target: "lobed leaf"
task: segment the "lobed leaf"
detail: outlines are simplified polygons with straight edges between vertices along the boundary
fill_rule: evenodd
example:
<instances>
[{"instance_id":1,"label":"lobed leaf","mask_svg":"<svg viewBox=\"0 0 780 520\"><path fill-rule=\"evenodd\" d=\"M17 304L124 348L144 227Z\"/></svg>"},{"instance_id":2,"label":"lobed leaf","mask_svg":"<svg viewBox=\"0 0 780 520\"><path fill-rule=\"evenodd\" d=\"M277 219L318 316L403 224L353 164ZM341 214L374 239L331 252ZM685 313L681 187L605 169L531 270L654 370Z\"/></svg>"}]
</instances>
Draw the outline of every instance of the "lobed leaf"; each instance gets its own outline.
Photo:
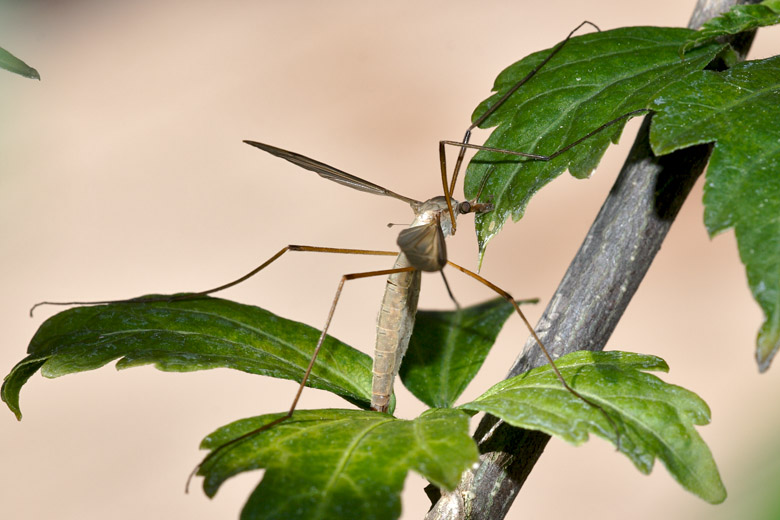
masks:
<instances>
[{"instance_id":1,"label":"lobed leaf","mask_svg":"<svg viewBox=\"0 0 780 520\"><path fill-rule=\"evenodd\" d=\"M479 459L476 445L469 435L467 414L453 409L433 409L412 421L400 420L383 413L354 410L299 410L289 419L265 431L252 435L204 461L197 474L205 476L204 491L212 497L224 481L237 473L265 467L263 479L251 495L242 512L241 519L307 519L355 518L381 520L398 518L401 512L400 495L407 472L412 469L438 486L454 489L463 471ZM213 450L268 423L282 414L275 414L240 420L221 428L204 439L201 447Z\"/></svg>"},{"instance_id":2,"label":"lobed leaf","mask_svg":"<svg viewBox=\"0 0 780 520\"><path fill-rule=\"evenodd\" d=\"M4 69L28 78L40 80L40 76L36 69L31 67L21 60L0 46L0 69Z\"/></svg>"},{"instance_id":3,"label":"lobed leaf","mask_svg":"<svg viewBox=\"0 0 780 520\"><path fill-rule=\"evenodd\" d=\"M30 377L40 369L43 376L51 378L99 368L116 359L118 369L150 364L163 371L184 372L224 367L251 373L300 381L321 332L309 326L282 318L260 308L216 298L199 297L191 300L122 303L69 309L50 318L43 323L31 341L27 357L16 365L5 379L0 395L20 420L19 392ZM327 337L306 385L330 391L362 407L369 407L371 391L371 358L331 337Z\"/></svg>"},{"instance_id":4,"label":"lobed leaf","mask_svg":"<svg viewBox=\"0 0 780 520\"><path fill-rule=\"evenodd\" d=\"M645 371L668 371L666 363L658 357L622 352L598 352L578 351L556 360L556 365L567 382L586 398L600 405L609 415L620 433L619 450L627 456L642 473L650 473L656 458L661 460L676 480L685 488L711 503L719 503L725 499L726 493L710 451L693 426L709 423L710 412L705 402L693 393L680 387L666 383ZM591 432L616 443L615 430L600 411L584 402L566 390L557 379L548 364L497 384L473 402L462 405L461 409L487 412L515 426L542 431L576 445L585 442Z\"/></svg>"},{"instance_id":5,"label":"lobed leaf","mask_svg":"<svg viewBox=\"0 0 780 520\"><path fill-rule=\"evenodd\" d=\"M440 408L450 407L462 393L481 367L505 321L514 311L514 307L501 297L471 307L454 311L418 311L408 350L402 361L399 374L404 385L419 399L429 406Z\"/></svg>"},{"instance_id":6,"label":"lobed leaf","mask_svg":"<svg viewBox=\"0 0 780 520\"><path fill-rule=\"evenodd\" d=\"M780 174L780 64L780 56L764 60L741 63L724 72L702 71L669 86L655 102L654 107L656 111L651 128L650 138L654 153L661 155L695 144L716 142L707 170L704 191L705 223L711 236L731 227L735 229L741 260L745 264L750 288L766 317L758 333L756 357L761 371L766 370L780 347Z\"/></svg>"},{"instance_id":7,"label":"lobed leaf","mask_svg":"<svg viewBox=\"0 0 780 520\"><path fill-rule=\"evenodd\" d=\"M712 41L719 37L736 34L761 27L774 25L780 23L780 0L766 0L760 4L754 5L735 5L729 11L709 20L697 31L691 34L679 50L681 55L697 45Z\"/></svg>"},{"instance_id":8,"label":"lobed leaf","mask_svg":"<svg viewBox=\"0 0 780 520\"><path fill-rule=\"evenodd\" d=\"M584 35L570 39L557 54L479 127L497 127L486 142L487 146L527 153L550 155L614 119L635 110L649 108L651 101L666 84L701 70L726 47L716 44L708 44L692 50L683 61L676 51L693 31L680 28L630 27ZM611 141L616 143L624 125L624 121L600 132L550 161L526 159L495 152L479 151L468 166L465 184L466 198L475 197L484 176L490 174L481 199L494 203L495 210L475 217L481 257L488 242L501 228L510 214L515 222L521 218L530 199L537 191L567 169L577 178L585 178L593 171ZM480 104L473 114L474 121L549 55L550 49L530 55L504 70L497 78L493 89L496 93Z\"/></svg>"}]
</instances>

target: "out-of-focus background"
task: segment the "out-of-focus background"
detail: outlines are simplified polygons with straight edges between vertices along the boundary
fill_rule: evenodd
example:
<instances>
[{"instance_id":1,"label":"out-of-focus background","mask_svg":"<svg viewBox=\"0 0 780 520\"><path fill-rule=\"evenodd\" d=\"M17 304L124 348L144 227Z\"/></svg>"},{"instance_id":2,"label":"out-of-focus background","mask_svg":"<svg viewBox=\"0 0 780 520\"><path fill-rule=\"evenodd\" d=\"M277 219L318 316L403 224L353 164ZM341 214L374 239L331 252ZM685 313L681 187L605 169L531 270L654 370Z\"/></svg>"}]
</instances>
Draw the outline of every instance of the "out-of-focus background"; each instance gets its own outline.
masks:
<instances>
[{"instance_id":1,"label":"out-of-focus background","mask_svg":"<svg viewBox=\"0 0 780 520\"><path fill-rule=\"evenodd\" d=\"M664 0L653 2L404 1L378 5L355 1L306 2L100 1L0 3L0 44L39 70L40 83L0 71L0 226L2 343L0 369L5 375L24 355L27 343L43 320L59 309L43 308L30 320L28 307L41 300L101 299L209 288L240 275L288 243L379 249L394 248L396 232L385 224L410 221L410 211L401 203L347 190L240 143L252 138L301 152L410 196L424 199L440 192L436 141L460 138L475 105L488 95L496 73L530 52L552 46L585 18L606 29L627 25L686 25L694 1ZM710 242L702 225L701 181L681 212L663 248L607 348L657 354L668 360L672 371L663 378L698 392L712 407L712 424L699 430L713 451L731 497L721 506L711 506L681 489L660 464L646 477L599 438L577 449L554 439L513 506L510 518L758 518L764 494L777 490L776 435L780 414L774 400L780 391L780 366L759 376L753 359L754 339L762 318L748 291L731 231ZM226 370L170 375L145 366L118 373L112 367L51 381L35 375L22 393L23 422L0 410L0 516L11 519L234 518L261 473L238 476L209 501L198 488L184 495L185 476L200 459L199 440L213 429L238 418L286 409L296 384ZM488 248L482 274L518 297L541 297L542 304L527 311L536 321L615 178L638 123L634 122L588 182L563 176L534 199L523 222L509 226ZM320 327L341 273L384 268L387 260L291 254L263 274L223 295ZM331 330L339 338L370 353L383 280L363 280L348 285ZM528 335L518 320L510 320L481 374L463 398L475 397L503 374ZM470 221L463 220L460 234L448 246L453 260L475 267L476 246ZM422 478L411 474L404 489L404 518L420 518L427 507ZM425 277L421 307L449 308L447 295L436 277ZM450 279L461 302L474 303L493 296L486 290L451 273ZM780 50L780 30L761 31L751 56L766 57ZM346 406L345 401L308 389L301 407ZM424 407L400 388L398 414L411 419Z\"/></svg>"}]
</instances>

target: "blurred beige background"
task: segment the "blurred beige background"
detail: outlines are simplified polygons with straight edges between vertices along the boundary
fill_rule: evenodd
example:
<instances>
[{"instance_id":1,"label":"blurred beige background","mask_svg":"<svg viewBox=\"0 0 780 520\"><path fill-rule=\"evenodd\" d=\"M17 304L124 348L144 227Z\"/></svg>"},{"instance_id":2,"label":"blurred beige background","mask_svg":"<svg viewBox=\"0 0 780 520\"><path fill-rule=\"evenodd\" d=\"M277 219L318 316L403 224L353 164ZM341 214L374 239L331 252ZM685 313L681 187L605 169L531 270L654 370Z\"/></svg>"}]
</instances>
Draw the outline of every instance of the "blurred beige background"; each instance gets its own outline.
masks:
<instances>
[{"instance_id":1,"label":"blurred beige background","mask_svg":"<svg viewBox=\"0 0 780 520\"><path fill-rule=\"evenodd\" d=\"M205 289L240 275L288 243L381 249L394 247L396 232L384 224L410 220L405 205L344 189L243 145L241 139L256 139L304 153L413 197L424 198L440 192L436 144L441 138L460 139L473 107L487 95L498 71L532 51L551 46L585 18L607 29L625 25L686 25L694 1L400 2L372 6L356 1L304 2L105 1L1 3L0 43L41 71L41 83L1 73L0 208L2 275L0 368L5 375L20 358L37 327L57 309L43 309L31 320L27 309L39 300L126 298L144 293ZM714 423L699 430L714 452L731 498L716 508L683 491L660 464L646 477L598 438L577 449L554 439L514 505L510 518L749 518L760 489L777 484L761 477L780 417L775 401L780 390L780 366L759 377L753 358L754 337L762 318L747 289L731 232L710 242L703 228L699 183L608 347L664 356L673 370L663 378L696 391L712 406ZM0 413L0 516L11 519L176 518L234 518L260 476L257 472L232 479L212 501L200 492L183 493L186 475L199 460L198 442L211 430L237 418L286 409L296 385L224 370L190 374L160 373L149 366L120 372L109 368L50 381L35 375L21 394L25 419L19 424L7 410ZM541 297L542 305L528 311L536 321L616 176L627 147L613 148L591 181L560 178L531 203L525 221L508 227L489 247L482 274L519 297ZM265 274L223 295L320 327L341 273L383 268L385 260L289 255ZM348 286L333 324L334 335L370 353L383 280L364 280ZM482 373L463 397L475 397L502 375L527 336L518 320L510 320ZM474 267L476 246L470 222L464 219L460 235L449 246L452 259ZM404 518L420 518L427 507L420 477L411 475L404 491ZM449 307L447 297L437 277L425 278L421 307ZM450 274L460 301L472 303L491 297L486 290ZM769 29L758 36L752 57L769 56L780 48L780 31ZM337 398L312 390L305 392L302 407L347 405ZM412 418L424 408L400 389L398 415ZM623 138L627 146L637 125L634 121Z\"/></svg>"}]
</instances>

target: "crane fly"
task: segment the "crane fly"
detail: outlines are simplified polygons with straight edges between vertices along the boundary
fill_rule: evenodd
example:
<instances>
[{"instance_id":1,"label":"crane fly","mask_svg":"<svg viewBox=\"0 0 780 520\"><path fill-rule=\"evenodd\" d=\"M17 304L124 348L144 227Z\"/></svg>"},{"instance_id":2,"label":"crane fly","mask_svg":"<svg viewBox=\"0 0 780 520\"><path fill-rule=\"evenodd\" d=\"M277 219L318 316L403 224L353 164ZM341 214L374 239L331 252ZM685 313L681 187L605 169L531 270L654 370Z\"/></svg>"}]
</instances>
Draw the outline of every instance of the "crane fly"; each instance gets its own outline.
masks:
<instances>
[{"instance_id":1,"label":"crane fly","mask_svg":"<svg viewBox=\"0 0 780 520\"><path fill-rule=\"evenodd\" d=\"M346 275L334 300L335 306L345 280L387 274L388 278L377 324L377 334L373 370L371 409L387 413L394 380L398 372L401 360L406 351L413 328L421 282L421 271L441 271L447 262L445 237L452 234L454 219L450 217L449 208L456 207L454 215L492 211L492 204L473 201L458 202L444 196L436 196L424 202L404 196L338 169L300 154L255 141L245 141L246 143L290 162L300 167L314 172L327 179L357 190L394 198L410 205L415 215L412 224L400 233L397 242L401 250L392 269L385 271ZM312 357L316 357L321 344L320 340Z\"/></svg>"},{"instance_id":2,"label":"crane fly","mask_svg":"<svg viewBox=\"0 0 780 520\"><path fill-rule=\"evenodd\" d=\"M512 304L544 355L558 380L566 390L601 413L615 432L618 445L620 441L619 431L614 421L601 406L580 394L568 384L556 366L553 358L516 302L509 293L477 274L447 259L445 237L456 234L456 217L461 214L489 212L493 204L478 201L490 173L483 177L479 192L473 200L458 202L452 197L466 149L486 150L535 160L548 161L560 155L607 128L640 113L647 113L646 109L634 110L609 121L580 138L549 155L531 154L470 144L471 131L482 123L554 56L581 27L587 24L599 29L587 20L575 28L532 70L511 88L491 107L468 127L461 141L442 140L438 143L443 194L423 202L400 194L304 155L255 141L243 141L248 144L317 174L326 179L357 190L397 199L410 205L415 215L412 224L400 233L397 242L400 252L328 248L309 246L288 246L253 271L235 281L200 294L208 294L237 284L252 276L289 250L366 255L397 255L393 269L347 274L342 276L323 329L290 408L286 414L217 448L205 457L201 465L235 444L290 418L293 414L324 340L345 282L351 280L376 276L389 276L379 314L373 368L371 409L387 413L394 380L409 343L416 314L422 271L440 271L450 296L454 300L442 270L447 264L484 284ZM452 177L448 182L445 145L459 147Z\"/></svg>"},{"instance_id":3,"label":"crane fly","mask_svg":"<svg viewBox=\"0 0 780 520\"><path fill-rule=\"evenodd\" d=\"M611 120L549 155L534 154L470 144L471 131L482 123L524 84L530 80L565 45L575 32L585 25L598 26L586 21L578 26L523 78L514 85L468 127L461 141L441 140L439 144L441 179L444 194L422 201L405 196L326 164L297 153L248 139L245 143L311 171L326 179L357 190L396 199L410 205L415 215L411 225L400 233L397 241L400 251L382 251L298 245L288 245L253 270L238 279L209 290L175 296L86 302L40 302L32 308L46 304L60 305L97 304L128 302L172 301L202 297L234 286L253 276L275 261L288 251L296 251L383 256L396 256L394 268L343 275L313 353L288 412L275 420L228 442L209 453L193 472L191 478L200 466L232 446L291 417L309 377L325 338L345 281L378 276L388 276L385 292L379 314L373 370L371 408L380 412L387 412L394 381L410 339L416 314L422 271L441 272L450 297L455 301L442 269L449 265L480 282L511 303L543 353L557 378L566 390L601 413L613 428L619 445L619 434L616 424L601 406L578 393L566 381L556 366L553 358L516 302L509 293L474 272L447 260L445 237L456 234L456 216L471 213L480 214L493 210L491 202L478 202L489 175L483 177L479 192L474 199L458 202L452 197L460 169L467 149L485 150L533 160L548 161L560 155L607 128L640 113L648 113L648 109L634 110ZM449 181L445 147L449 145L460 149Z\"/></svg>"}]
</instances>

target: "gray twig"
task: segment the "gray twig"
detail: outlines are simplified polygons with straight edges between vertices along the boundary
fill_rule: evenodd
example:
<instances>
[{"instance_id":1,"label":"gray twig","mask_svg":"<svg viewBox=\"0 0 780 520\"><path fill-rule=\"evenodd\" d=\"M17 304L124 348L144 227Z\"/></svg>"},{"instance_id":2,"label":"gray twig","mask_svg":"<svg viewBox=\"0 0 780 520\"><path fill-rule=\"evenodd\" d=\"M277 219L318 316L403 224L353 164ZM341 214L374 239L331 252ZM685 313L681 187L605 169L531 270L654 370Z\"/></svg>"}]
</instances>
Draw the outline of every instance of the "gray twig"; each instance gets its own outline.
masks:
<instances>
[{"instance_id":1,"label":"gray twig","mask_svg":"<svg viewBox=\"0 0 780 520\"><path fill-rule=\"evenodd\" d=\"M712 146L702 145L685 149L663 157L655 157L650 150L648 139L650 115L645 120L618 178L537 326L536 330L552 355L558 357L576 350L602 350L651 264L680 208L707 162ZM481 464L477 470L467 472L456 490L440 495L435 488L427 490L433 501L438 500L426 516L426 520L485 519L503 519L550 438L546 434L512 427L491 416L485 416L475 434L481 453ZM696 29L705 21L739 3L758 3L753 1L717 0L699 0L688 26ZM531 338L506 377L511 377L547 363ZM747 53L753 38L752 34L740 35L732 42L742 57Z\"/></svg>"}]
</instances>

